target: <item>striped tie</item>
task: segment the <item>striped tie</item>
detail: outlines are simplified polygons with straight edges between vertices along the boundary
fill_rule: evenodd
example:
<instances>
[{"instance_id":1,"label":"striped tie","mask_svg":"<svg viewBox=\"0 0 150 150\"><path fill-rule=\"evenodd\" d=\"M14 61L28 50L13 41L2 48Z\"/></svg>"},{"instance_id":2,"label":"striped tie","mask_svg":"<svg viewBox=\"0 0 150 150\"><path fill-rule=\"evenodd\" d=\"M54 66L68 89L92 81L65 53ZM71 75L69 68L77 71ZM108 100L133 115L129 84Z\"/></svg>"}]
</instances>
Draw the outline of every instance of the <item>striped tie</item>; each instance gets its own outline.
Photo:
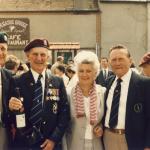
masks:
<instances>
[{"instance_id":1,"label":"striped tie","mask_svg":"<svg viewBox=\"0 0 150 150\"><path fill-rule=\"evenodd\" d=\"M35 82L34 97L33 102L30 114L30 120L33 125L39 125L42 119L42 95L43 97L42 92L42 86L41 81L42 75L40 74L36 83Z\"/></svg>"},{"instance_id":2,"label":"striped tie","mask_svg":"<svg viewBox=\"0 0 150 150\"><path fill-rule=\"evenodd\" d=\"M122 81L119 77L117 80L117 84L114 91L112 103L111 108L111 110L109 122L109 127L111 128L115 128L118 122L118 117L119 103L120 99L121 87L121 83Z\"/></svg>"}]
</instances>

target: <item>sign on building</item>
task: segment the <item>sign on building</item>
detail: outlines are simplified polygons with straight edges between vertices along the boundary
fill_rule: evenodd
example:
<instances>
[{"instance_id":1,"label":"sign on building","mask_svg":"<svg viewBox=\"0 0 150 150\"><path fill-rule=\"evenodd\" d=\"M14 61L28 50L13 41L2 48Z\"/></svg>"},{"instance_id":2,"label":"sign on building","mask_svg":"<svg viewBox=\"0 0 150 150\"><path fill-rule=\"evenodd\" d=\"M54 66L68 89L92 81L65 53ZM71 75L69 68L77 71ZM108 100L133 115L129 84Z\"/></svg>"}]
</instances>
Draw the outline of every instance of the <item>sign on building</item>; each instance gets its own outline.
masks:
<instances>
[{"instance_id":1,"label":"sign on building","mask_svg":"<svg viewBox=\"0 0 150 150\"><path fill-rule=\"evenodd\" d=\"M29 26L29 19L27 18L0 18L0 32L6 32L8 35L8 42L9 50L22 50L25 46L28 42L29 44L30 39Z\"/></svg>"}]
</instances>

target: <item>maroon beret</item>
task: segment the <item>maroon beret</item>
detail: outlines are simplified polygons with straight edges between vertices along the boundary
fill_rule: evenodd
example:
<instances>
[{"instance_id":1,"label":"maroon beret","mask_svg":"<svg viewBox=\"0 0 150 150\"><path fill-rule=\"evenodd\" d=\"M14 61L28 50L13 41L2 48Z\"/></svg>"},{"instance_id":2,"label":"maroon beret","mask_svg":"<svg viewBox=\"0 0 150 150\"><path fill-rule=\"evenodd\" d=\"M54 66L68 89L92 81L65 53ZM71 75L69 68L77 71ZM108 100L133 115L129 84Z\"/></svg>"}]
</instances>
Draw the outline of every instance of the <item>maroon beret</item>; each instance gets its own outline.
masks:
<instances>
[{"instance_id":1,"label":"maroon beret","mask_svg":"<svg viewBox=\"0 0 150 150\"><path fill-rule=\"evenodd\" d=\"M139 64L140 67L145 64L150 64L150 52L149 52L145 54L142 58Z\"/></svg>"},{"instance_id":2,"label":"maroon beret","mask_svg":"<svg viewBox=\"0 0 150 150\"><path fill-rule=\"evenodd\" d=\"M24 52L28 52L29 51L33 48L38 47L43 47L49 49L49 44L48 40L44 39L34 39L34 40L28 43L24 49Z\"/></svg>"}]
</instances>

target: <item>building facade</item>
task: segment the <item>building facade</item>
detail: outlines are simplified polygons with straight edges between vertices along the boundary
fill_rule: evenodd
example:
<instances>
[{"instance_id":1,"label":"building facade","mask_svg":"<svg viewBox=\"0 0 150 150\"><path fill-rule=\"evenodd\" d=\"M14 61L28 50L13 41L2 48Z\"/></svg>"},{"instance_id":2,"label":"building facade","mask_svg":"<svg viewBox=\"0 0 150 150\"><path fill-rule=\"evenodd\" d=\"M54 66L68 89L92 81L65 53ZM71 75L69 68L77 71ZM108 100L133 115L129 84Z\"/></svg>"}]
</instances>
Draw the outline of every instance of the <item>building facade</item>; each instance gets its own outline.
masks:
<instances>
[{"instance_id":1,"label":"building facade","mask_svg":"<svg viewBox=\"0 0 150 150\"><path fill-rule=\"evenodd\" d=\"M9 53L17 55L20 59L25 60L25 57L23 51L23 47L31 40L35 38L47 38L50 43L79 43L80 47L80 50L90 50L96 52L98 56L108 56L108 52L110 47L116 44L123 44L128 47L134 60L137 65L140 58L146 51L150 50L150 2L146 0L78 0L36 0L36 2L33 0L0 0L0 31L4 31L8 32L10 41L9 46Z\"/></svg>"}]
</instances>

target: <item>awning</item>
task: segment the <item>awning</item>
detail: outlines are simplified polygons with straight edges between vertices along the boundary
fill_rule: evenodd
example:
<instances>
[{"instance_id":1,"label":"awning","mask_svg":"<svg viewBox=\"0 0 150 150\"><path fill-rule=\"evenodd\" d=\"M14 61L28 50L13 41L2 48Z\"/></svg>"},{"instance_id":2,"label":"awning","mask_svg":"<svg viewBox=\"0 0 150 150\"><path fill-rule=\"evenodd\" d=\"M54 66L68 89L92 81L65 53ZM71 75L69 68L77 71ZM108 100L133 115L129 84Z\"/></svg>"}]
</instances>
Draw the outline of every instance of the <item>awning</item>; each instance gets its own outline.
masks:
<instances>
[{"instance_id":1,"label":"awning","mask_svg":"<svg viewBox=\"0 0 150 150\"><path fill-rule=\"evenodd\" d=\"M79 50L80 48L80 44L76 42L75 43L67 42L66 43L62 42L58 42L56 43L49 43L50 45L50 50L65 50L63 49L68 50Z\"/></svg>"}]
</instances>

